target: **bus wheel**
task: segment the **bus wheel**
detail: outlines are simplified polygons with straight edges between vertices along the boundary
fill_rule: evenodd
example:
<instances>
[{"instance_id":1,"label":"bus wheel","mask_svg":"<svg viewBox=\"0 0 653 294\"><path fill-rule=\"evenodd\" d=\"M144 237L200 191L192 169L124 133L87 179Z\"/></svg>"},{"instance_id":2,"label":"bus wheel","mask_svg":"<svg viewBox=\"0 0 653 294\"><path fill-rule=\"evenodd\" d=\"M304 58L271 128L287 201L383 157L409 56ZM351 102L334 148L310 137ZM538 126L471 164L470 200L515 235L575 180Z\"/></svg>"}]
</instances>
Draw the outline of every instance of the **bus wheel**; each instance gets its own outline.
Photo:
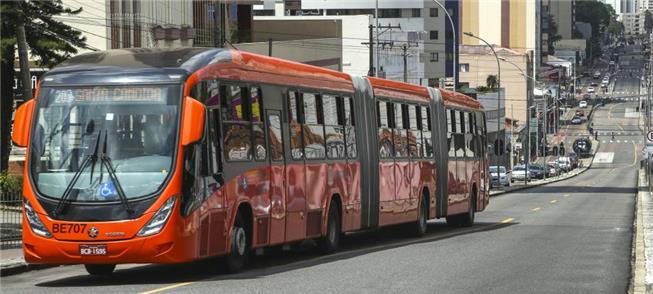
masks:
<instances>
[{"instance_id":1,"label":"bus wheel","mask_svg":"<svg viewBox=\"0 0 653 294\"><path fill-rule=\"evenodd\" d=\"M427 230L427 224L428 206L427 197L423 197L423 198L419 206L418 215L418 219L416 225L416 234L419 238L420 237L424 236Z\"/></svg>"},{"instance_id":2,"label":"bus wheel","mask_svg":"<svg viewBox=\"0 0 653 294\"><path fill-rule=\"evenodd\" d=\"M240 271L245 265L247 261L250 246L246 229L245 223L242 218L240 212L237 216L232 229L231 242L231 251L226 257L226 270L230 273L234 273Z\"/></svg>"},{"instance_id":3,"label":"bus wheel","mask_svg":"<svg viewBox=\"0 0 653 294\"><path fill-rule=\"evenodd\" d=\"M86 271L91 275L111 275L115 269L116 265L114 264L85 264Z\"/></svg>"},{"instance_id":4,"label":"bus wheel","mask_svg":"<svg viewBox=\"0 0 653 294\"><path fill-rule=\"evenodd\" d=\"M340 214L339 209L337 204L332 201L329 207L327 223L327 229L326 236L322 237L319 242L320 248L323 253L328 254L335 252L338 249L341 232L341 227Z\"/></svg>"},{"instance_id":5,"label":"bus wheel","mask_svg":"<svg viewBox=\"0 0 653 294\"><path fill-rule=\"evenodd\" d=\"M470 200L471 201L469 207L468 212L464 214L460 215L459 225L465 227L470 227L473 225L475 217L476 199L476 191L474 191Z\"/></svg>"}]
</instances>

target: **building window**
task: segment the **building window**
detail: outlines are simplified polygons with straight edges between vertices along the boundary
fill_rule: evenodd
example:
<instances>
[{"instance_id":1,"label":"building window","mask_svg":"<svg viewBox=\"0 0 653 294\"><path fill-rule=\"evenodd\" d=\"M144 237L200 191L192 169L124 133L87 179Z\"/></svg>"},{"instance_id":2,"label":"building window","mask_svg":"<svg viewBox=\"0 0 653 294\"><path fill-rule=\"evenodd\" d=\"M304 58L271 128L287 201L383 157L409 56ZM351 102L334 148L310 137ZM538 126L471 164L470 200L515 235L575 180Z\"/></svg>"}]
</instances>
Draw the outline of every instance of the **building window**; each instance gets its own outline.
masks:
<instances>
[{"instance_id":1,"label":"building window","mask_svg":"<svg viewBox=\"0 0 653 294\"><path fill-rule=\"evenodd\" d=\"M400 18L401 16L401 9L379 9L379 18Z\"/></svg>"},{"instance_id":2,"label":"building window","mask_svg":"<svg viewBox=\"0 0 653 294\"><path fill-rule=\"evenodd\" d=\"M430 39L433 40L437 40L439 37L439 31L435 30L433 30L429 32Z\"/></svg>"},{"instance_id":3,"label":"building window","mask_svg":"<svg viewBox=\"0 0 653 294\"><path fill-rule=\"evenodd\" d=\"M437 52L431 52L430 55L430 61L433 62L438 62L439 60L439 53Z\"/></svg>"},{"instance_id":4,"label":"building window","mask_svg":"<svg viewBox=\"0 0 653 294\"><path fill-rule=\"evenodd\" d=\"M418 9L412 9L412 17L421 17L421 9L417 8Z\"/></svg>"},{"instance_id":5,"label":"building window","mask_svg":"<svg viewBox=\"0 0 653 294\"><path fill-rule=\"evenodd\" d=\"M470 65L466 63L464 64L459 64L459 71L462 72L469 72L470 68Z\"/></svg>"},{"instance_id":6,"label":"building window","mask_svg":"<svg viewBox=\"0 0 653 294\"><path fill-rule=\"evenodd\" d=\"M438 8L430 8L429 13L430 17L438 17L439 15L439 13Z\"/></svg>"}]
</instances>

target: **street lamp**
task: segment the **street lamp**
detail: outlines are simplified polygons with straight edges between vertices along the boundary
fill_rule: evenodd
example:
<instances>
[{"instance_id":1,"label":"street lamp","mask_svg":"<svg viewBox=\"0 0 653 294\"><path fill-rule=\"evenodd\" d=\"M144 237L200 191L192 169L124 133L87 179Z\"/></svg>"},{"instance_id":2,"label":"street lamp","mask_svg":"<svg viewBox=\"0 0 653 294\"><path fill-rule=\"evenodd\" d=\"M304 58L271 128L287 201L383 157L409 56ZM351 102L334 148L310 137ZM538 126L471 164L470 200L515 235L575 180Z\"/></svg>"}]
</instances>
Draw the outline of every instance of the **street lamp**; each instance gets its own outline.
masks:
<instances>
[{"instance_id":1,"label":"street lamp","mask_svg":"<svg viewBox=\"0 0 653 294\"><path fill-rule=\"evenodd\" d=\"M497 77L498 90L497 95L497 132L496 139L498 144L500 129L500 108L501 88L501 84L500 67L499 58L494 49L488 42L470 32L464 32L464 34L468 36L479 40L486 44L490 48L494 55L496 59L497 63L497 68L498 72ZM496 165L499 166L499 159L497 151L496 161Z\"/></svg>"},{"instance_id":2,"label":"street lamp","mask_svg":"<svg viewBox=\"0 0 653 294\"><path fill-rule=\"evenodd\" d=\"M456 78L458 69L456 67L457 62L456 52L457 48L456 37L456 30L454 24L450 15L445 7L440 3L436 0L433 0L437 5L441 7L448 19L450 23L452 30L453 34L453 64L452 66L453 70L452 72L453 76L454 92L456 91L457 86L457 82ZM445 55L445 59L446 61L446 57ZM446 28L445 31L446 33ZM446 51L445 54L446 56Z\"/></svg>"}]
</instances>

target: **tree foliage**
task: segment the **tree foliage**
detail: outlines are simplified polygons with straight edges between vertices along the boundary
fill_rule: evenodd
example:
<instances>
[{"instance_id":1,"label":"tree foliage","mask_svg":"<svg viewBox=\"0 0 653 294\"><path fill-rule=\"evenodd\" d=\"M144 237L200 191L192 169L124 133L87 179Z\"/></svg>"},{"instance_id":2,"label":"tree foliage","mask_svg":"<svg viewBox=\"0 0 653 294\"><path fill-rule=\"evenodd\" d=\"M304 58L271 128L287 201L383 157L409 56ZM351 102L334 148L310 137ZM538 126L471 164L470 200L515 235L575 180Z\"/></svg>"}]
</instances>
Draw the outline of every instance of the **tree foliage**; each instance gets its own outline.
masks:
<instances>
[{"instance_id":1,"label":"tree foliage","mask_svg":"<svg viewBox=\"0 0 653 294\"><path fill-rule=\"evenodd\" d=\"M592 36L597 38L606 26L608 26L615 13L611 6L602 2L594 0L588 1L576 1L575 18L577 22L585 22L590 23L592 30Z\"/></svg>"},{"instance_id":2,"label":"tree foliage","mask_svg":"<svg viewBox=\"0 0 653 294\"><path fill-rule=\"evenodd\" d=\"M496 89L498 87L498 83L497 76L495 75L488 75L488 77L486 79L486 87L492 90Z\"/></svg>"},{"instance_id":3,"label":"tree foliage","mask_svg":"<svg viewBox=\"0 0 653 294\"><path fill-rule=\"evenodd\" d=\"M32 57L36 58L42 67L51 67L67 59L78 51L75 47L86 47L86 39L78 31L52 17L59 15L75 15L80 13L82 9L73 10L63 6L61 0L42 0L40 1L1 1L0 6L0 19L1 31L0 42L1 82L3 86L0 95L0 170L6 170L7 168L10 146L9 133L10 135L11 116L14 100L12 87L7 85L14 85L14 67L16 44L16 26L18 18L23 18L25 25L25 35Z\"/></svg>"}]
</instances>

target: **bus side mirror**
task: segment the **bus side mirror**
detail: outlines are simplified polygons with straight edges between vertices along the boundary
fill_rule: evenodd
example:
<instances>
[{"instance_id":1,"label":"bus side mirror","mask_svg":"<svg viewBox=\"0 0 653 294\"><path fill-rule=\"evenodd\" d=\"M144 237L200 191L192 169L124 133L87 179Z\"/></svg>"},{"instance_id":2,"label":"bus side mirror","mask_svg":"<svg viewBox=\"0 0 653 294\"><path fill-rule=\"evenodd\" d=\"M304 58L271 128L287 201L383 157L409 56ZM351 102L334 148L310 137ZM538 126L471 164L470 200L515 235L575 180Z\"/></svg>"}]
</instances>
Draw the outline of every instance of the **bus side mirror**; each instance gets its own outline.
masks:
<instances>
[{"instance_id":1,"label":"bus side mirror","mask_svg":"<svg viewBox=\"0 0 653 294\"><path fill-rule=\"evenodd\" d=\"M181 129L181 142L183 146L187 146L201 140L204 132L205 114L205 108L203 104L194 98L188 96L184 98L183 111Z\"/></svg>"},{"instance_id":2,"label":"bus side mirror","mask_svg":"<svg viewBox=\"0 0 653 294\"><path fill-rule=\"evenodd\" d=\"M32 117L35 105L35 99L31 99L20 106L18 108L15 112L13 125L12 138L13 143L17 146L22 147L27 147L29 140L29 136Z\"/></svg>"}]
</instances>

